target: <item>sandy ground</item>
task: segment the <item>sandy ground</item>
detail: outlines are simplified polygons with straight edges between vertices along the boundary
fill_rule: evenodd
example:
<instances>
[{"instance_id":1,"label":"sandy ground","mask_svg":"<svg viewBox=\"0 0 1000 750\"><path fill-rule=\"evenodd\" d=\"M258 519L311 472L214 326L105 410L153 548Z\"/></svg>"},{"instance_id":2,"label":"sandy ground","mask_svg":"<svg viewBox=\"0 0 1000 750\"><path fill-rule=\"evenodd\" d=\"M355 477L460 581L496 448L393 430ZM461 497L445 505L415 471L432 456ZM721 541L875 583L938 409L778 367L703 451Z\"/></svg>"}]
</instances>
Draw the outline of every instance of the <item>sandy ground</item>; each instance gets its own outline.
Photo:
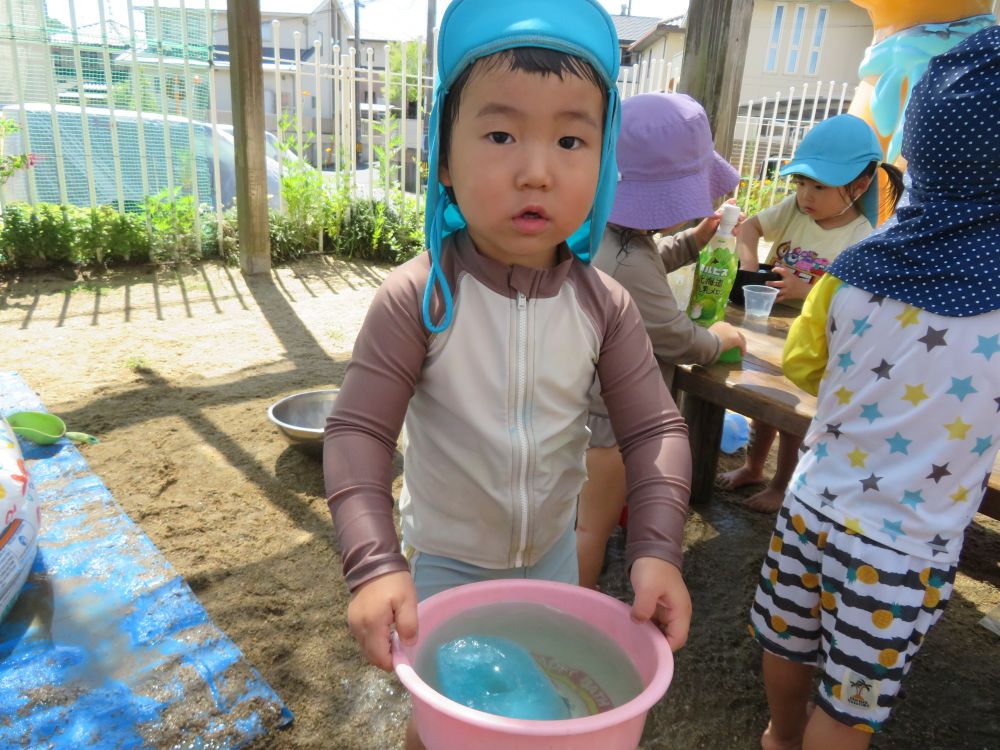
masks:
<instances>
[{"instance_id":1,"label":"sandy ground","mask_svg":"<svg viewBox=\"0 0 1000 750\"><path fill-rule=\"evenodd\" d=\"M74 429L99 435L101 444L82 447L87 459L125 509L189 583L216 623L234 640L295 713L294 725L258 741L253 749L330 748L377 750L400 747L408 701L395 679L363 664L345 628L346 596L318 462L286 446L265 416L269 403L294 392L338 385L368 303L388 268L315 257L248 284L237 271L214 265L178 270L128 270L74 281L57 275L36 275L0 286L0 368L18 370L48 406ZM690 642L678 656L675 683L648 719L643 748L756 748L767 718L757 653L746 634L745 618L772 520L739 508L736 497L719 492L712 504L692 510L686 533L686 576L695 606ZM1000 748L1000 638L977 624L1000 600L1000 524L980 516L970 530L952 604L916 662L896 717L872 746L879 748ZM625 598L620 539L612 539L605 587Z\"/></svg>"}]
</instances>

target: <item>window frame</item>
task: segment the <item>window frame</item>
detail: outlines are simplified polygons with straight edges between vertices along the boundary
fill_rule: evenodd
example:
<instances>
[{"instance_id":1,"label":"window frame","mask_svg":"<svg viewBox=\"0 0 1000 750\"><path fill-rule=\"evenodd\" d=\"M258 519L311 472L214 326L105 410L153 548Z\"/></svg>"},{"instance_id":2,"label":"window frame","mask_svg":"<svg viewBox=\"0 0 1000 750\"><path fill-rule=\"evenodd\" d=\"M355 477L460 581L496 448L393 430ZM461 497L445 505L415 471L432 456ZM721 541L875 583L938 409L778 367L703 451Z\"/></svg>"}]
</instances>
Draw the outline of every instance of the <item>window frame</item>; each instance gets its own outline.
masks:
<instances>
[{"instance_id":1,"label":"window frame","mask_svg":"<svg viewBox=\"0 0 1000 750\"><path fill-rule=\"evenodd\" d=\"M775 3L769 28L763 69L765 73L778 74L778 60L786 16L787 4L783 3Z\"/></svg>"},{"instance_id":2,"label":"window frame","mask_svg":"<svg viewBox=\"0 0 1000 750\"><path fill-rule=\"evenodd\" d=\"M806 4L796 4L790 31L789 41L784 70L786 75L792 75L797 73L802 55L803 41L808 23L809 12Z\"/></svg>"},{"instance_id":3,"label":"window frame","mask_svg":"<svg viewBox=\"0 0 1000 750\"><path fill-rule=\"evenodd\" d=\"M815 20L813 24L813 31L806 61L806 67L805 72L807 76L817 77L822 57L822 50L829 21L830 10L828 6L822 5L817 7ZM815 56L815 66L812 68L812 61Z\"/></svg>"}]
</instances>

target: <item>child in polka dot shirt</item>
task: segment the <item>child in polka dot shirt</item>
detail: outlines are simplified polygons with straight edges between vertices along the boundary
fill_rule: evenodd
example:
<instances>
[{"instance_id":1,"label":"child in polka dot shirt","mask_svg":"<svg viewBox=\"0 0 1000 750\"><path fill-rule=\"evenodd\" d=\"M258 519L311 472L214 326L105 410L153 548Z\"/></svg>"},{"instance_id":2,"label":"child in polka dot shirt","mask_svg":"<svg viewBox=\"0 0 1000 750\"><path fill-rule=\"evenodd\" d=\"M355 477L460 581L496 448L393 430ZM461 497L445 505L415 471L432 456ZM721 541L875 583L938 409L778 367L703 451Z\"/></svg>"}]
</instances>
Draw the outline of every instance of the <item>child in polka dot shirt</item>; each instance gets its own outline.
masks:
<instances>
[{"instance_id":1,"label":"child in polka dot shirt","mask_svg":"<svg viewBox=\"0 0 1000 750\"><path fill-rule=\"evenodd\" d=\"M890 715L904 675L949 598L964 535L985 492L1000 440L1000 131L993 113L1000 111L1000 28L991 26L933 60L908 104L903 148L912 185L891 226L843 252L812 290L787 339L783 366L788 377L818 397L816 413L778 517L751 611L751 633L764 648L763 676L772 719L761 740L764 750L833 748L863 750ZM808 702L815 670L821 673L813 711Z\"/></svg>"}]
</instances>

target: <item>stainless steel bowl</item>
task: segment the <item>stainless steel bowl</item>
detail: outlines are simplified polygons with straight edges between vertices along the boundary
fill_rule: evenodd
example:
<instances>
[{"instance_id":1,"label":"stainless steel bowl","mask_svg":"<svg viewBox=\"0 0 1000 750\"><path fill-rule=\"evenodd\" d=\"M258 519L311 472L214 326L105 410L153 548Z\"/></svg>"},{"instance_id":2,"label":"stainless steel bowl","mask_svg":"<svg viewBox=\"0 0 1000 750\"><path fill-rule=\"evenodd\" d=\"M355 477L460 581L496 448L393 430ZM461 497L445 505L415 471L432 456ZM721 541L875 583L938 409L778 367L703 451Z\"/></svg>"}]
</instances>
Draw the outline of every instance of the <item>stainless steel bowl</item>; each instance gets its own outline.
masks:
<instances>
[{"instance_id":1,"label":"stainless steel bowl","mask_svg":"<svg viewBox=\"0 0 1000 750\"><path fill-rule=\"evenodd\" d=\"M268 417L292 446L312 456L321 456L325 424L340 389L326 389L294 394L276 402L268 409Z\"/></svg>"}]
</instances>

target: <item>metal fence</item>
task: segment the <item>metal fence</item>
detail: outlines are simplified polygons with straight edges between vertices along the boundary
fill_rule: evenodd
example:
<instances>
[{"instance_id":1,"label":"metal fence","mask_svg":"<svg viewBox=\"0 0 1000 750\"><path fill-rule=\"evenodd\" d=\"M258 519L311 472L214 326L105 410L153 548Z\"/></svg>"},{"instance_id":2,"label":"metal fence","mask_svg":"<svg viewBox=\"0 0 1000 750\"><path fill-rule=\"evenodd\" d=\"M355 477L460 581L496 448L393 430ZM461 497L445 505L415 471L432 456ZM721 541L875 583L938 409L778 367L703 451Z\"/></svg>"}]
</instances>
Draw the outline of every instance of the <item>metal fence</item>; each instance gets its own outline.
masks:
<instances>
[{"instance_id":1,"label":"metal fence","mask_svg":"<svg viewBox=\"0 0 1000 750\"><path fill-rule=\"evenodd\" d=\"M235 163L224 8L212 0L126 0L126 19L109 17L110 1L67 0L68 19L48 18L44 0L0 0L0 71L0 112L21 126L5 143L7 153L32 152L35 167L16 174L0 192L0 209L11 200L114 207L119 212L142 211L149 198L168 200L188 194L220 220L235 198ZM348 184L355 195L399 203L400 210L421 210L427 142L425 132L433 71L424 70L424 41L398 45L390 63L390 48L363 50L360 57L329 39L308 41L292 21L269 23L272 45L263 56L268 192L273 209L284 209L282 185L290 164L308 163L338 185ZM737 195L745 209L761 208L780 197L782 189L771 177L813 122L845 109L848 85L809 85L741 106L731 159L745 178ZM650 91L672 91L680 69L661 59L622 68L617 86L623 98ZM78 23L77 7L99 14L94 22Z\"/></svg>"},{"instance_id":2,"label":"metal fence","mask_svg":"<svg viewBox=\"0 0 1000 750\"><path fill-rule=\"evenodd\" d=\"M737 201L746 213L752 214L779 201L789 190L790 177L779 177L780 167L791 157L805 133L817 122L846 111L850 104L849 94L853 94L853 87L846 83L829 82L805 83L798 87L790 87L787 92L776 92L774 96L749 101L739 107L730 161L740 171L741 181L737 193Z\"/></svg>"}]
</instances>

